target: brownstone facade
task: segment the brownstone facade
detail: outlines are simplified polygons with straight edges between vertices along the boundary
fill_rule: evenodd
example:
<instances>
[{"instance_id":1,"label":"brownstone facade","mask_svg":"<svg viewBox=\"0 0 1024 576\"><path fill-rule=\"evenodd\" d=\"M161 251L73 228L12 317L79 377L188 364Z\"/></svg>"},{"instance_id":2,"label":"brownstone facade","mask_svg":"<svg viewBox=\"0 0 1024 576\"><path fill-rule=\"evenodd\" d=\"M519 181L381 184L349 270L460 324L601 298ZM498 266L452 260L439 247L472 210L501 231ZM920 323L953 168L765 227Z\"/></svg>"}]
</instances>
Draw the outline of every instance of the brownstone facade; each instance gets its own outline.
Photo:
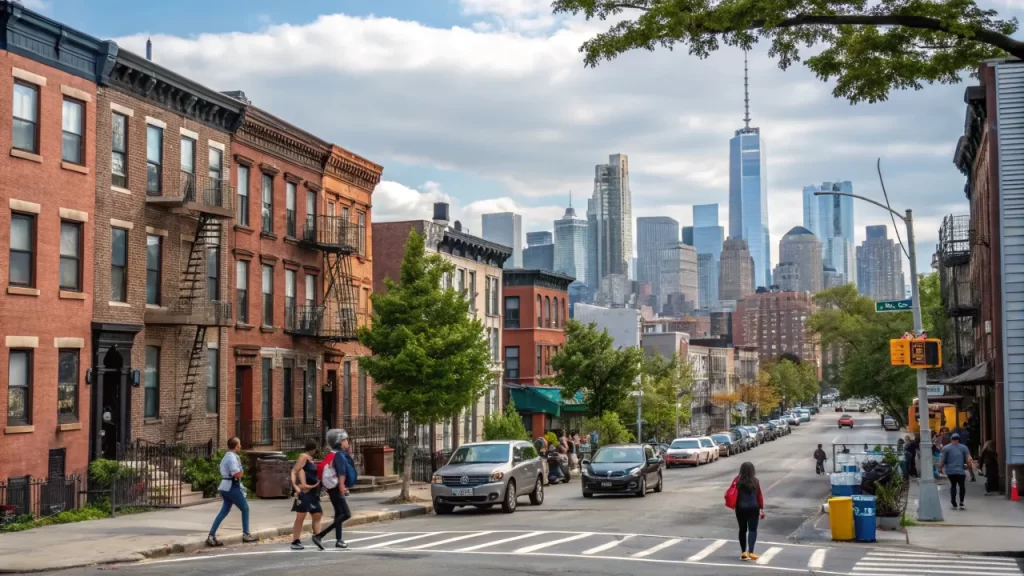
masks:
<instances>
[{"instance_id":1,"label":"brownstone facade","mask_svg":"<svg viewBox=\"0 0 1024 576\"><path fill-rule=\"evenodd\" d=\"M733 316L733 336L735 347L752 347L758 350L760 361L778 360L784 354L794 355L801 360L813 362L820 377L821 353L817 336L807 330L806 323L816 309L812 294L805 292L759 292L748 295L737 303L737 309Z\"/></svg>"}]
</instances>

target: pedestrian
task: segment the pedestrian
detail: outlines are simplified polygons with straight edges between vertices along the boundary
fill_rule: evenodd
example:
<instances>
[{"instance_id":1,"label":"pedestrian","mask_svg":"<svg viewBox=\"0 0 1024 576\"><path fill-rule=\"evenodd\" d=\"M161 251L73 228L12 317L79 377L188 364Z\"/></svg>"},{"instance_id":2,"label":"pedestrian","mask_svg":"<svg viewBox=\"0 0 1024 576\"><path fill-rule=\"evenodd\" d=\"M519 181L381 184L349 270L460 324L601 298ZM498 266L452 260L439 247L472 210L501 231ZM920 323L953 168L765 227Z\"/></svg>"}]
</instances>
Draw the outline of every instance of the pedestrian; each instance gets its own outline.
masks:
<instances>
[{"instance_id":1,"label":"pedestrian","mask_svg":"<svg viewBox=\"0 0 1024 576\"><path fill-rule=\"evenodd\" d=\"M304 452L300 454L290 473L292 485L296 495L292 508L296 515L293 527L293 540L291 546L292 550L302 550L301 535L306 514L311 514L313 533L319 533L322 514L322 510L320 502L320 487L318 477L318 470L314 460L318 447L315 440L307 439L304 446Z\"/></svg>"},{"instance_id":2,"label":"pedestrian","mask_svg":"<svg viewBox=\"0 0 1024 576\"><path fill-rule=\"evenodd\" d=\"M966 510L964 503L966 470L972 466L973 461L967 448L961 444L959 434L953 433L951 437L951 443L943 447L937 468L941 473L943 469L951 484L950 492L953 509L957 509L957 491L960 499L959 510Z\"/></svg>"},{"instance_id":3,"label":"pedestrian","mask_svg":"<svg viewBox=\"0 0 1024 576\"><path fill-rule=\"evenodd\" d=\"M568 455L570 467L571 470L576 470L578 467L579 461L578 457L579 445L573 434L570 434L568 438Z\"/></svg>"},{"instance_id":4,"label":"pedestrian","mask_svg":"<svg viewBox=\"0 0 1024 576\"><path fill-rule=\"evenodd\" d=\"M985 443L979 455L980 464L983 468L986 479L985 487L986 491L986 496L998 493L999 489L999 473L998 454L993 440L988 440Z\"/></svg>"},{"instance_id":5,"label":"pedestrian","mask_svg":"<svg viewBox=\"0 0 1024 576\"><path fill-rule=\"evenodd\" d=\"M733 485L736 489L736 500L735 513L739 529L738 537L741 548L741 560L758 560L759 556L754 552L755 548L759 520L764 518L764 508L763 497L753 464L745 461L741 466L738 474L733 481Z\"/></svg>"},{"instance_id":6,"label":"pedestrian","mask_svg":"<svg viewBox=\"0 0 1024 576\"><path fill-rule=\"evenodd\" d=\"M908 477L918 477L917 456L919 448L920 447L916 438L908 435L906 441L904 448L904 453L908 471Z\"/></svg>"},{"instance_id":7,"label":"pedestrian","mask_svg":"<svg viewBox=\"0 0 1024 576\"><path fill-rule=\"evenodd\" d=\"M220 475L222 479L219 485L218 490L223 502L222 507L211 528L206 542L206 546L217 547L224 546L222 542L215 537L219 527L228 514L233 506L237 507L242 515L243 536L241 540L245 543L257 542L258 538L251 535L249 521L249 508L241 481L243 474L243 469L238 454L240 450L240 441L236 436L228 440L226 452L220 463Z\"/></svg>"},{"instance_id":8,"label":"pedestrian","mask_svg":"<svg viewBox=\"0 0 1024 576\"><path fill-rule=\"evenodd\" d=\"M960 444L964 446L971 452L969 441L969 434L966 430L959 426L954 429L954 433L957 433L960 437ZM968 472L970 476L970 482L976 482L975 472L973 468L969 468ZM979 458L980 460L980 453Z\"/></svg>"},{"instance_id":9,"label":"pedestrian","mask_svg":"<svg viewBox=\"0 0 1024 576\"><path fill-rule=\"evenodd\" d=\"M827 456L822 447L822 444L818 444L813 456L816 462L816 474L820 475L820 474L824 473L824 463L827 459Z\"/></svg>"},{"instance_id":10,"label":"pedestrian","mask_svg":"<svg viewBox=\"0 0 1024 576\"><path fill-rule=\"evenodd\" d=\"M350 454L350 445L347 432L341 429L328 430L327 437L327 443L331 448L331 452L325 459L333 471L333 486L330 478L332 474L326 474L327 480L321 479L330 499L334 512L333 521L321 531L312 536L312 541L320 550L324 550L322 539L333 529L335 533L335 548L344 549L348 547L342 537L342 531L343 523L352 517L346 498L349 493L349 488L355 485L356 475L355 467Z\"/></svg>"}]
</instances>

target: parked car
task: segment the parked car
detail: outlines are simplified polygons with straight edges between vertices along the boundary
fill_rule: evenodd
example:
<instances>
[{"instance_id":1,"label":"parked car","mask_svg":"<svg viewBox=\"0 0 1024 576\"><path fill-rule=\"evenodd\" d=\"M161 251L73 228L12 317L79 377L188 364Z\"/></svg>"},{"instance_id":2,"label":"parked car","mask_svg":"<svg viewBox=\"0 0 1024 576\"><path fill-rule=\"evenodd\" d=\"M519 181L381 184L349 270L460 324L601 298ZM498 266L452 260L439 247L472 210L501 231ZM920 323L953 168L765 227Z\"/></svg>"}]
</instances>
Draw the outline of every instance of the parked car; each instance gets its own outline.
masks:
<instances>
[{"instance_id":1,"label":"parked car","mask_svg":"<svg viewBox=\"0 0 1024 576\"><path fill-rule=\"evenodd\" d=\"M745 427L754 439L755 445L761 445L764 441L764 434L755 426L745 426Z\"/></svg>"},{"instance_id":2,"label":"parked car","mask_svg":"<svg viewBox=\"0 0 1024 576\"><path fill-rule=\"evenodd\" d=\"M883 419L882 424L884 430L889 431L897 431L901 428L893 417L889 415L885 415Z\"/></svg>"},{"instance_id":3,"label":"parked car","mask_svg":"<svg viewBox=\"0 0 1024 576\"><path fill-rule=\"evenodd\" d=\"M719 451L718 447L712 438L708 436L698 437L702 447L708 455L707 463L713 462L719 460Z\"/></svg>"},{"instance_id":4,"label":"parked car","mask_svg":"<svg viewBox=\"0 0 1024 576\"><path fill-rule=\"evenodd\" d=\"M854 426L854 421L852 417L848 414L844 414L840 416L838 422L838 426L840 429L844 427L848 427L852 429Z\"/></svg>"},{"instance_id":5,"label":"parked car","mask_svg":"<svg viewBox=\"0 0 1024 576\"><path fill-rule=\"evenodd\" d=\"M811 415L816 415L820 413L820 409L818 405L813 405L809 407L809 408Z\"/></svg>"},{"instance_id":6,"label":"parked car","mask_svg":"<svg viewBox=\"0 0 1024 576\"><path fill-rule=\"evenodd\" d=\"M756 438L751 434L749 430L742 426L737 426L732 429L739 433L743 438L744 451L749 450L756 447Z\"/></svg>"},{"instance_id":7,"label":"parked car","mask_svg":"<svg viewBox=\"0 0 1024 576\"><path fill-rule=\"evenodd\" d=\"M773 421L769 420L764 423L768 430L769 439L774 440L782 436L782 432L778 425Z\"/></svg>"},{"instance_id":8,"label":"parked car","mask_svg":"<svg viewBox=\"0 0 1024 576\"><path fill-rule=\"evenodd\" d=\"M433 474L431 486L431 496L436 514L450 514L456 507L471 506L484 509L500 504L504 513L515 512L519 497L528 495L532 504L539 505L543 503L544 495L542 461L536 449L531 443L522 441L496 441L464 444L455 451L447 464Z\"/></svg>"},{"instance_id":9,"label":"parked car","mask_svg":"<svg viewBox=\"0 0 1024 576\"><path fill-rule=\"evenodd\" d=\"M734 442L731 434L725 432L713 434L711 437L719 447L720 455L727 457L737 453L738 451L738 447Z\"/></svg>"},{"instance_id":10,"label":"parked car","mask_svg":"<svg viewBox=\"0 0 1024 576\"><path fill-rule=\"evenodd\" d=\"M800 426L800 420L798 416L794 413L790 413L785 416L788 424L792 426Z\"/></svg>"},{"instance_id":11,"label":"parked car","mask_svg":"<svg viewBox=\"0 0 1024 576\"><path fill-rule=\"evenodd\" d=\"M798 418L801 423L806 422L810 422L810 411L806 409L798 409L793 412Z\"/></svg>"},{"instance_id":12,"label":"parked car","mask_svg":"<svg viewBox=\"0 0 1024 576\"><path fill-rule=\"evenodd\" d=\"M675 439L670 445L669 449L666 453L665 458L666 467L671 468L674 466L683 465L698 466L706 461L704 451L698 438L692 437Z\"/></svg>"},{"instance_id":13,"label":"parked car","mask_svg":"<svg viewBox=\"0 0 1024 576\"><path fill-rule=\"evenodd\" d=\"M744 452L749 449L747 437L743 431L733 427L728 433L736 445L738 452Z\"/></svg>"},{"instance_id":14,"label":"parked car","mask_svg":"<svg viewBox=\"0 0 1024 576\"><path fill-rule=\"evenodd\" d=\"M783 419L777 419L773 421L781 432L781 435L787 435L791 432L787 422Z\"/></svg>"},{"instance_id":15,"label":"parked car","mask_svg":"<svg viewBox=\"0 0 1024 576\"><path fill-rule=\"evenodd\" d=\"M842 404L838 403L835 406L834 411L837 412L844 412Z\"/></svg>"},{"instance_id":16,"label":"parked car","mask_svg":"<svg viewBox=\"0 0 1024 576\"><path fill-rule=\"evenodd\" d=\"M656 456L653 446L637 444L614 444L600 447L591 459L582 461L581 487L583 496L589 498L598 493L633 493L638 496L645 497L650 487L656 492L662 492L663 486L662 459Z\"/></svg>"}]
</instances>

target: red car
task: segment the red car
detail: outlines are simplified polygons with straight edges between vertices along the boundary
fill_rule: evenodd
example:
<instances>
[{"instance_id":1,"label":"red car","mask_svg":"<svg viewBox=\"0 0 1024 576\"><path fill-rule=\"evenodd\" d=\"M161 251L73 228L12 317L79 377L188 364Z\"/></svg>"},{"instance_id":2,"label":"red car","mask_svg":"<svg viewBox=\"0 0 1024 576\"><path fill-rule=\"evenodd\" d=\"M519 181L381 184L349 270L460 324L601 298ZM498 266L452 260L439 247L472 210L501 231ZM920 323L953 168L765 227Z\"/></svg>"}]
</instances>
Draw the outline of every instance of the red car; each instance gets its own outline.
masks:
<instances>
[{"instance_id":1,"label":"red car","mask_svg":"<svg viewBox=\"0 0 1024 576\"><path fill-rule=\"evenodd\" d=\"M842 412L843 410L843 409L842 405L837 405L836 404L834 412Z\"/></svg>"},{"instance_id":2,"label":"red car","mask_svg":"<svg viewBox=\"0 0 1024 576\"><path fill-rule=\"evenodd\" d=\"M840 429L844 427L848 427L852 429L854 426L854 422L852 417L847 414L843 414L838 421L838 426Z\"/></svg>"}]
</instances>

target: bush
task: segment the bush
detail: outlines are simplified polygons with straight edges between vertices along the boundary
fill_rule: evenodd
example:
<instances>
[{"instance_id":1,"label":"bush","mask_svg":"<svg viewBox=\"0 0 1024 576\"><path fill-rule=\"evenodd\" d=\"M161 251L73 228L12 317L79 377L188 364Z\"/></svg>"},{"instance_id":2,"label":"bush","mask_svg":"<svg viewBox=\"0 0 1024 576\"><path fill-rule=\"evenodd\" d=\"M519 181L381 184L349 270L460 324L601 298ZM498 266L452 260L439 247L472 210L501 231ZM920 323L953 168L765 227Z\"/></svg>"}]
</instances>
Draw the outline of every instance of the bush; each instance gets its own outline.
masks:
<instances>
[{"instance_id":1,"label":"bush","mask_svg":"<svg viewBox=\"0 0 1024 576\"><path fill-rule=\"evenodd\" d=\"M124 478L129 476L133 473L131 469L114 460L105 459L101 458L94 461L89 465L88 471L90 490L111 490L113 478Z\"/></svg>"},{"instance_id":2,"label":"bush","mask_svg":"<svg viewBox=\"0 0 1024 576\"><path fill-rule=\"evenodd\" d=\"M502 413L489 415L483 422L483 437L485 441L506 440L529 440L530 436L523 423L522 418L516 410L513 402L510 400Z\"/></svg>"},{"instance_id":3,"label":"bush","mask_svg":"<svg viewBox=\"0 0 1024 576\"><path fill-rule=\"evenodd\" d=\"M583 425L583 431L588 434L595 431L598 433L598 441L601 445L628 442L633 441L633 434L626 429L622 424L617 413L613 412L607 412L600 417L594 417L584 420Z\"/></svg>"},{"instance_id":4,"label":"bush","mask_svg":"<svg viewBox=\"0 0 1024 576\"><path fill-rule=\"evenodd\" d=\"M553 431L549 431L543 436L547 442L548 446L556 446L560 444L558 437Z\"/></svg>"},{"instance_id":5,"label":"bush","mask_svg":"<svg viewBox=\"0 0 1024 576\"><path fill-rule=\"evenodd\" d=\"M222 478L220 472L220 462L226 453L225 449L219 449L212 458L194 458L184 460L182 464L182 477L184 482L191 484L194 490L203 492L204 497L216 497L218 493L218 488ZM242 483L250 494L254 493L255 489L254 479L247 468L244 468ZM244 463L244 455L240 453L239 457Z\"/></svg>"}]
</instances>

